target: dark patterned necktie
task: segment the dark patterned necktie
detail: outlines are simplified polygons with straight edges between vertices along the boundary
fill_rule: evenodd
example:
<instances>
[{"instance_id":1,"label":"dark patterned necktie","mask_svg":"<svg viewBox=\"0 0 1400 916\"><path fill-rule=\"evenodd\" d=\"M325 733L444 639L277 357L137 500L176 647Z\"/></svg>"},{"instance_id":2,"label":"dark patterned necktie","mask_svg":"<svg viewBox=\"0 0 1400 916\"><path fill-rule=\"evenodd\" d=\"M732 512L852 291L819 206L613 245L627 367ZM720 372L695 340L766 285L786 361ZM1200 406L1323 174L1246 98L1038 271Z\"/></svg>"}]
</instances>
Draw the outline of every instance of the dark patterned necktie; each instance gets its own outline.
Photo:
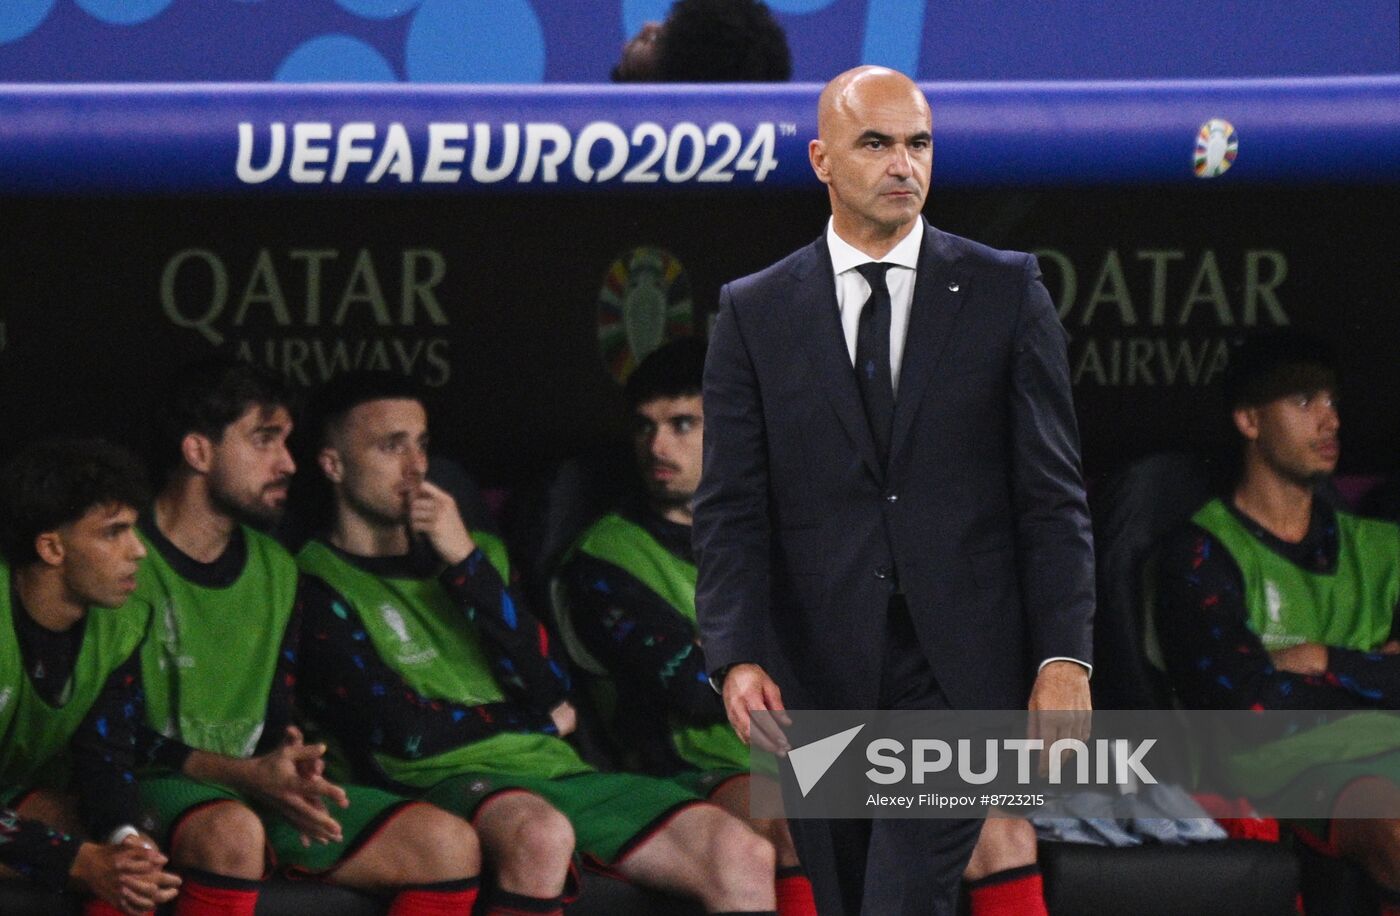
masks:
<instances>
[{"instance_id":1,"label":"dark patterned necktie","mask_svg":"<svg viewBox=\"0 0 1400 916\"><path fill-rule=\"evenodd\" d=\"M864 304L859 316L855 356L855 367L858 384L881 466L887 466L894 409L894 402L890 358L891 300L886 281L886 272L893 264L870 262L855 268L871 286L871 294Z\"/></svg>"}]
</instances>

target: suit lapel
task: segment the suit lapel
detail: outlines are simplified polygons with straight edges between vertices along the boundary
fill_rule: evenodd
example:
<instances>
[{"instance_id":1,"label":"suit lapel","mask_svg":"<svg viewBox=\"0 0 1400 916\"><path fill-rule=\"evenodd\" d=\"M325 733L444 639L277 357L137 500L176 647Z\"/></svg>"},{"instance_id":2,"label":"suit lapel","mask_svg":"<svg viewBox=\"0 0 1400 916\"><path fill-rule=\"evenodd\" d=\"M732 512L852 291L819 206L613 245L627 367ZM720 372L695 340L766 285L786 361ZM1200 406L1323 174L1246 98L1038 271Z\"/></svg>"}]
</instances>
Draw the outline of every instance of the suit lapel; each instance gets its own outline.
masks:
<instances>
[{"instance_id":1,"label":"suit lapel","mask_svg":"<svg viewBox=\"0 0 1400 916\"><path fill-rule=\"evenodd\" d=\"M891 466L906 445L923 396L946 344L966 295L966 278L961 276L954 253L944 233L926 224L924 240L921 249L903 355L891 437Z\"/></svg>"},{"instance_id":2,"label":"suit lapel","mask_svg":"<svg viewBox=\"0 0 1400 916\"><path fill-rule=\"evenodd\" d=\"M876 480L883 480L883 475L856 382L841 322L835 291L835 281L826 242L823 235L808 250L808 255L792 268L795 285L794 307L786 315L793 339L800 341L819 380L840 421L860 456Z\"/></svg>"}]
</instances>

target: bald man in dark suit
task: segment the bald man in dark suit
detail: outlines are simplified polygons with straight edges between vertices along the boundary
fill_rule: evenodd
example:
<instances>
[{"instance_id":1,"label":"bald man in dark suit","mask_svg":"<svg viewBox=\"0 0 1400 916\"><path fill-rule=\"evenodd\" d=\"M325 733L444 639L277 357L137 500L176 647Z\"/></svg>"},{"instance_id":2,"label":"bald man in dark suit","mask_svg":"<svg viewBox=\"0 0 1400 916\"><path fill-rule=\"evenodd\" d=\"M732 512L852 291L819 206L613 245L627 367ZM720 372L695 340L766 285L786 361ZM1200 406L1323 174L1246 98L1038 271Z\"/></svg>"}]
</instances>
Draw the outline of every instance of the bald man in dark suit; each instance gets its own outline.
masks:
<instances>
[{"instance_id":1,"label":"bald man in dark suit","mask_svg":"<svg viewBox=\"0 0 1400 916\"><path fill-rule=\"evenodd\" d=\"M835 78L822 93L810 164L828 190L833 216L821 238L778 263L724 287L704 378L705 455L693 526L699 571L697 602L707 664L739 736L779 747L784 737L751 729L750 709L977 709L1088 710L1093 602L1093 554L1066 357L1066 338L1032 255L995 250L935 229L921 218L932 165L932 118L924 94L905 75L865 66ZM981 822L926 820L792 821L823 915L953 913L958 882Z\"/></svg>"}]
</instances>

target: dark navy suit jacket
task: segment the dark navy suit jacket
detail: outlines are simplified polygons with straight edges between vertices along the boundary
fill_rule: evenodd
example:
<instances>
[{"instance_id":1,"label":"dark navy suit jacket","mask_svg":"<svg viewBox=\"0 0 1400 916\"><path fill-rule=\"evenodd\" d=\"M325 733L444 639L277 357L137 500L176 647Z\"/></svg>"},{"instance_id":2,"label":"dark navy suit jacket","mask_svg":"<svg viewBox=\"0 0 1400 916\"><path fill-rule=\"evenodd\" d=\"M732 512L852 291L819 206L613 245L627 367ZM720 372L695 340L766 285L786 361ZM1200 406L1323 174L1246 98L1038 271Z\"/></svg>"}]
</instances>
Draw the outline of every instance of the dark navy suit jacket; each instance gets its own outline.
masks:
<instances>
[{"instance_id":1,"label":"dark navy suit jacket","mask_svg":"<svg viewBox=\"0 0 1400 916\"><path fill-rule=\"evenodd\" d=\"M1064 332L1032 255L995 250L925 225L897 396L888 469L879 466L840 323L831 264L824 237L770 267L724 286L704 374L704 468L695 511L699 620L708 668L757 661L775 678L792 708L876 708L889 597L896 588L905 595L920 645L953 708L1024 708L1039 662L1057 655L1090 661L1094 585L1091 528L1084 496Z\"/></svg>"}]
</instances>

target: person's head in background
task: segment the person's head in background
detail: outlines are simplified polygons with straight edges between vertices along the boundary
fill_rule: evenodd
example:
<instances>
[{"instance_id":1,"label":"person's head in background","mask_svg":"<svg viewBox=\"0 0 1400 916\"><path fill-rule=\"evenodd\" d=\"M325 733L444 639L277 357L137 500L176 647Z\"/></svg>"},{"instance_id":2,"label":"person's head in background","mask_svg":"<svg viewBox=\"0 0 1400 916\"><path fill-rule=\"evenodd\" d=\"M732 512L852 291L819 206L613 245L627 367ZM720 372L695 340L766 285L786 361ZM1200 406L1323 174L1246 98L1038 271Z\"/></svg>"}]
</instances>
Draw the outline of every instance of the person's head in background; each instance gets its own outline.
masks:
<instances>
[{"instance_id":1,"label":"person's head in background","mask_svg":"<svg viewBox=\"0 0 1400 916\"><path fill-rule=\"evenodd\" d=\"M691 505L700 479L702 463L703 411L701 395L706 344L700 338L686 337L666 344L649 354L627 379L625 390L626 403L632 414L634 454L651 509L672 521L687 525L691 523Z\"/></svg>"},{"instance_id":2,"label":"person's head in background","mask_svg":"<svg viewBox=\"0 0 1400 916\"><path fill-rule=\"evenodd\" d=\"M1338 372L1334 353L1324 342L1297 331L1283 330L1247 338L1232 354L1224 378L1225 393L1234 424L1244 442L1243 485L1269 483L1308 489L1335 471L1340 453L1338 437L1340 422L1337 407Z\"/></svg>"},{"instance_id":3,"label":"person's head in background","mask_svg":"<svg viewBox=\"0 0 1400 916\"><path fill-rule=\"evenodd\" d=\"M764 3L753 0L677 0L664 22L649 22L624 46L622 56L610 75L614 82L785 82L791 78L791 56L783 30Z\"/></svg>"}]
</instances>

